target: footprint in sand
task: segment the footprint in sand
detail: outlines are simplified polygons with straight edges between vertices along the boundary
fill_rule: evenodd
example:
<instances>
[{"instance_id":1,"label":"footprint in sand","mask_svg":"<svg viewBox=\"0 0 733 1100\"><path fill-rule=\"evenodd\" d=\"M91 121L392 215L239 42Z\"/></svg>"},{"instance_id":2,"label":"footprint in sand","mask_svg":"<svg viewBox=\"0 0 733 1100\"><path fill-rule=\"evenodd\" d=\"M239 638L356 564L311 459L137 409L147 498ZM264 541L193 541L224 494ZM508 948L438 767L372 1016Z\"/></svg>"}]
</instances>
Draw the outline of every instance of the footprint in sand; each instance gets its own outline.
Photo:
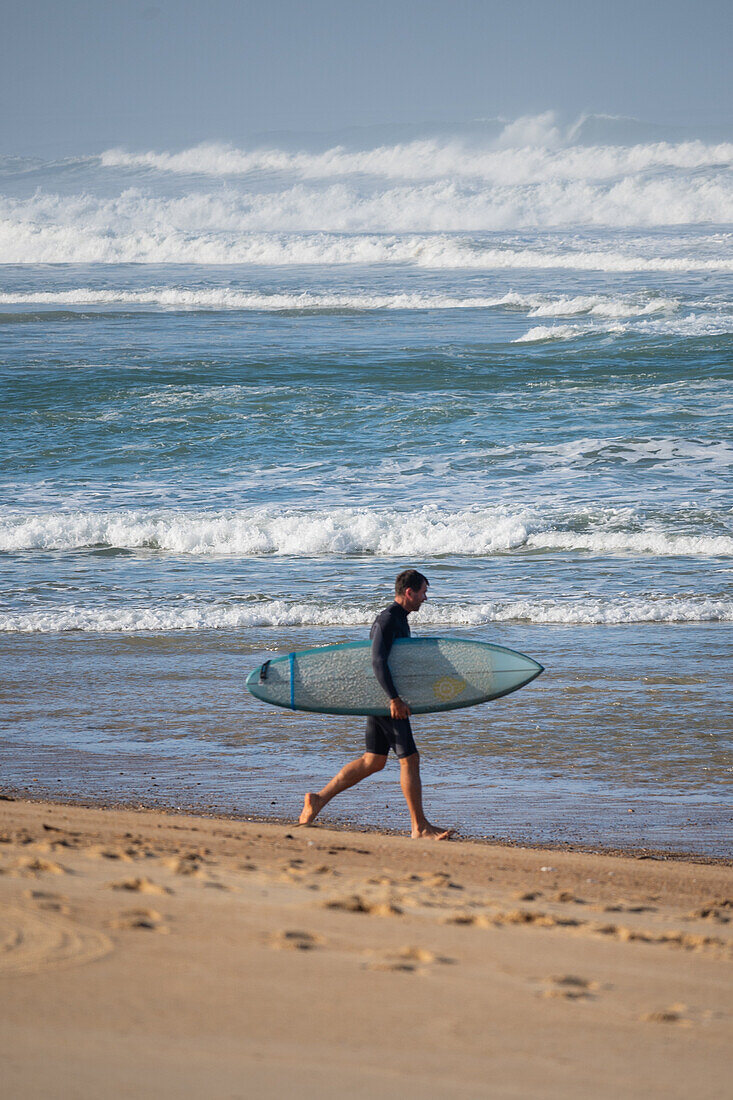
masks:
<instances>
[{"instance_id":1,"label":"footprint in sand","mask_svg":"<svg viewBox=\"0 0 733 1100\"><path fill-rule=\"evenodd\" d=\"M413 972L424 972L429 966L441 964L445 965L454 964L457 960L444 956L438 955L428 949L409 945L401 948L394 952L387 952L375 960L365 964L366 969L380 971Z\"/></svg>"},{"instance_id":2,"label":"footprint in sand","mask_svg":"<svg viewBox=\"0 0 733 1100\"><path fill-rule=\"evenodd\" d=\"M200 877L203 873L203 869L204 859L198 853L189 853L182 856L171 857L163 860L163 864L177 874L184 876L193 876Z\"/></svg>"},{"instance_id":3,"label":"footprint in sand","mask_svg":"<svg viewBox=\"0 0 733 1100\"><path fill-rule=\"evenodd\" d=\"M421 879L426 886L442 889L463 890L464 888L461 884L452 879L450 875L446 872L435 872L427 876L409 876L413 879Z\"/></svg>"},{"instance_id":4,"label":"footprint in sand","mask_svg":"<svg viewBox=\"0 0 733 1100\"><path fill-rule=\"evenodd\" d=\"M38 890L28 890L24 892L24 897L35 903L38 908L66 915L71 911L68 905L68 898L63 895L48 891Z\"/></svg>"},{"instance_id":5,"label":"footprint in sand","mask_svg":"<svg viewBox=\"0 0 733 1100\"><path fill-rule=\"evenodd\" d=\"M99 846L92 846L85 853L88 859L105 859L123 862L131 862L131 857L122 849Z\"/></svg>"},{"instance_id":6,"label":"footprint in sand","mask_svg":"<svg viewBox=\"0 0 733 1100\"><path fill-rule=\"evenodd\" d=\"M554 895L553 900L557 902L566 903L570 903L578 905L582 905L586 904L585 900L574 895L568 891L560 891Z\"/></svg>"},{"instance_id":7,"label":"footprint in sand","mask_svg":"<svg viewBox=\"0 0 733 1100\"><path fill-rule=\"evenodd\" d=\"M363 913L378 916L397 916L402 915L402 909L388 901L371 902L357 895L351 895L343 898L332 899L323 903L325 908L355 913Z\"/></svg>"},{"instance_id":8,"label":"footprint in sand","mask_svg":"<svg viewBox=\"0 0 733 1100\"><path fill-rule=\"evenodd\" d=\"M444 923L486 928L493 927L502 927L508 925L530 925L543 928L568 927L580 927L584 922L573 918L551 915L541 911L518 909L516 910L474 914L460 913L454 914L446 918Z\"/></svg>"},{"instance_id":9,"label":"footprint in sand","mask_svg":"<svg viewBox=\"0 0 733 1100\"><path fill-rule=\"evenodd\" d=\"M292 882L299 882L304 878L307 872L303 865L303 860L292 860L287 863L281 865L281 871L279 877L279 881Z\"/></svg>"},{"instance_id":10,"label":"footprint in sand","mask_svg":"<svg viewBox=\"0 0 733 1100\"><path fill-rule=\"evenodd\" d=\"M697 910L690 913L687 919L701 919L713 921L717 923L726 924L730 922L733 918L733 900L727 899L715 900L707 903Z\"/></svg>"},{"instance_id":11,"label":"footprint in sand","mask_svg":"<svg viewBox=\"0 0 733 1100\"><path fill-rule=\"evenodd\" d=\"M107 921L107 928L118 930L133 930L137 929L153 931L163 934L168 934L170 929L164 922L163 916L157 911L153 909L138 908L125 911Z\"/></svg>"},{"instance_id":12,"label":"footprint in sand","mask_svg":"<svg viewBox=\"0 0 733 1100\"><path fill-rule=\"evenodd\" d=\"M157 884L144 877L135 878L116 883L109 884L111 889L148 894L162 895L174 893L170 888Z\"/></svg>"},{"instance_id":13,"label":"footprint in sand","mask_svg":"<svg viewBox=\"0 0 733 1100\"><path fill-rule=\"evenodd\" d=\"M20 874L26 876L32 876L36 877L42 874L46 874L61 875L71 873L68 869L57 863L49 860L38 857L31 858L22 858L16 861L13 868Z\"/></svg>"},{"instance_id":14,"label":"footprint in sand","mask_svg":"<svg viewBox=\"0 0 733 1100\"><path fill-rule=\"evenodd\" d=\"M570 1000L584 1000L593 999L593 994L601 988L599 983L591 981L575 975L564 975L560 976L551 976L545 980L547 987L540 993L543 998L558 998Z\"/></svg>"},{"instance_id":15,"label":"footprint in sand","mask_svg":"<svg viewBox=\"0 0 733 1100\"><path fill-rule=\"evenodd\" d=\"M634 904L621 900L613 904L604 907L603 912L622 912L633 913L656 912L657 907L641 904Z\"/></svg>"},{"instance_id":16,"label":"footprint in sand","mask_svg":"<svg viewBox=\"0 0 733 1100\"><path fill-rule=\"evenodd\" d=\"M685 1027L691 1027L693 1023L691 1019L683 1014L688 1010L686 1004L676 1003L664 1009L653 1011L644 1014L639 1018L644 1022L676 1024Z\"/></svg>"},{"instance_id":17,"label":"footprint in sand","mask_svg":"<svg viewBox=\"0 0 733 1100\"><path fill-rule=\"evenodd\" d=\"M314 949L323 943L322 938L314 934L301 930L281 930L267 937L266 941L272 948L282 950L289 950L306 951Z\"/></svg>"},{"instance_id":18,"label":"footprint in sand","mask_svg":"<svg viewBox=\"0 0 733 1100\"><path fill-rule=\"evenodd\" d=\"M12 907L5 907L0 914L0 972L4 975L17 975L37 973L47 969L77 965L103 957L112 951L113 944L106 935L45 913L32 912Z\"/></svg>"},{"instance_id":19,"label":"footprint in sand","mask_svg":"<svg viewBox=\"0 0 733 1100\"><path fill-rule=\"evenodd\" d=\"M460 912L450 914L443 919L440 923L470 927L487 928L491 927L495 923L490 917L483 913L479 914Z\"/></svg>"}]
</instances>

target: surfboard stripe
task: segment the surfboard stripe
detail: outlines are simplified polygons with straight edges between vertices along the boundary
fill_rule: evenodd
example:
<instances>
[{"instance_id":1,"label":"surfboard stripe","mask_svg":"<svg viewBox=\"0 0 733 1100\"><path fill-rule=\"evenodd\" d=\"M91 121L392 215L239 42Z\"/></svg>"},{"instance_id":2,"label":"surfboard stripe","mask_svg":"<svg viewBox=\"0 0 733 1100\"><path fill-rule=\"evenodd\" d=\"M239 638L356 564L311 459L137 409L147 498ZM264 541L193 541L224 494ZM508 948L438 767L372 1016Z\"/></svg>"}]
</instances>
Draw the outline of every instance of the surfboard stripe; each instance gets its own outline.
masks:
<instances>
[{"instance_id":1,"label":"surfboard stripe","mask_svg":"<svg viewBox=\"0 0 733 1100\"><path fill-rule=\"evenodd\" d=\"M295 709L295 653L291 652L289 656L290 701L290 709Z\"/></svg>"}]
</instances>

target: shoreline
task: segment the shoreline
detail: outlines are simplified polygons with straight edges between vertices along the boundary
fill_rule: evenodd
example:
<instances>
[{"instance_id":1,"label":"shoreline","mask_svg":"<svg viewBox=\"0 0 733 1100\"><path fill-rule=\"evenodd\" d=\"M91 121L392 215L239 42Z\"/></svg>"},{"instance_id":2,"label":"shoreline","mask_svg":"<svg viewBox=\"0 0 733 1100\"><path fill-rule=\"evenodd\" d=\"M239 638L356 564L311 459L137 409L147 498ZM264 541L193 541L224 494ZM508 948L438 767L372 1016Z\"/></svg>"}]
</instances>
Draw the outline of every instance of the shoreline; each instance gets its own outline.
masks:
<instances>
[{"instance_id":1,"label":"shoreline","mask_svg":"<svg viewBox=\"0 0 733 1100\"><path fill-rule=\"evenodd\" d=\"M286 828L301 828L294 817L253 813L245 815L216 808L206 809L193 803L169 804L163 802L136 798L132 800L68 796L34 797L19 788L7 787L0 790L0 802L16 801L33 805L66 806L74 808L118 812L158 813L170 816L200 818L204 821L218 820L251 824L274 825ZM622 858L726 867L733 867L733 856L711 855L690 851L639 846L625 847L556 840L531 842L523 838L497 838L474 835L457 830L450 840L441 844L473 844L493 848L504 848L541 852L563 852ZM344 820L334 820L318 817L315 827L346 834L409 839L409 830L357 824Z\"/></svg>"},{"instance_id":2,"label":"shoreline","mask_svg":"<svg viewBox=\"0 0 733 1100\"><path fill-rule=\"evenodd\" d=\"M733 871L727 865L490 843L413 841L406 836L188 814L7 798L0 799L0 979L7 989L0 1015L0 1056L12 1095L68 1097L105 1094L112 1079L119 1098L216 1095L284 1095L295 1089L307 1100L344 1095L396 1099L414 1090L439 1099L541 1095L547 1100L630 1097L715 1100L726 1091L733 1026L729 992L733 950Z\"/></svg>"}]
</instances>

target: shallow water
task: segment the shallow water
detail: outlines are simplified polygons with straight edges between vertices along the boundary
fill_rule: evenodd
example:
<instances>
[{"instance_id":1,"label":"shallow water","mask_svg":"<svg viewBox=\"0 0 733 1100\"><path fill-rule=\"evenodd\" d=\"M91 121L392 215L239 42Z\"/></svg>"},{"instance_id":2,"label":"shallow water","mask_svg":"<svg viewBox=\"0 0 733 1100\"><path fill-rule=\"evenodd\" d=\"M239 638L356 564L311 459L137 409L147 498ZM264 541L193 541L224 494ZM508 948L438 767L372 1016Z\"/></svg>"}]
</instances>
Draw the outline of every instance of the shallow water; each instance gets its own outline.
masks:
<instances>
[{"instance_id":1,"label":"shallow water","mask_svg":"<svg viewBox=\"0 0 733 1100\"><path fill-rule=\"evenodd\" d=\"M677 627L648 625L642 640L636 626L590 627L500 625L492 636L501 644L532 651L550 664L544 675L524 691L481 707L414 719L414 728L422 756L428 809L466 834L545 842L561 840L731 854L733 815L730 802L731 756L725 713L731 694L719 625L685 626L690 655L681 654ZM294 818L305 788L318 788L346 761L363 750L363 719L291 713L256 702L243 689L244 672L275 651L270 629L248 638L224 631L174 634L22 636L0 645L5 670L5 777L11 786L88 797L142 800ZM406 820L395 765L329 806L324 819L402 829ZM284 651L320 640L309 630L278 632L277 645ZM353 629L326 632L330 641L352 640L360 634ZM614 665L608 665L609 632L613 633ZM483 636L483 632L460 630L465 637Z\"/></svg>"}]
</instances>

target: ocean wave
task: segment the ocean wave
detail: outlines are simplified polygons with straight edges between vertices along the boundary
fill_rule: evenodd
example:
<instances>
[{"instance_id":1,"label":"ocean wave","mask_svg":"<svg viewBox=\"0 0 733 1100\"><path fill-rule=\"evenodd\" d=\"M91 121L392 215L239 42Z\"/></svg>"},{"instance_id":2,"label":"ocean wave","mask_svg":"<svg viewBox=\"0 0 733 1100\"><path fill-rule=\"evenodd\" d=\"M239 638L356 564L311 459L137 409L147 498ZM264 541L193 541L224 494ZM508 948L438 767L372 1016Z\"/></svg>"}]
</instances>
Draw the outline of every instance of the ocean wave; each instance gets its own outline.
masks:
<instances>
[{"instance_id":1,"label":"ocean wave","mask_svg":"<svg viewBox=\"0 0 733 1100\"><path fill-rule=\"evenodd\" d=\"M588 316L605 318L642 317L677 311L679 300L646 294L606 296L597 294L558 298L547 294L522 294L511 292L498 296L471 296L459 297L443 294L396 293L390 294L329 294L303 291L299 293L260 293L226 287L196 288L160 286L138 290L75 288L59 291L0 292L0 305L107 306L158 307L177 310L302 311L440 310L505 308L512 311L526 311L529 317L570 316Z\"/></svg>"},{"instance_id":2,"label":"ocean wave","mask_svg":"<svg viewBox=\"0 0 733 1100\"><path fill-rule=\"evenodd\" d=\"M583 327L575 325L557 325L549 326L545 325L532 327L528 332L515 339L513 343L527 343L542 342L554 340L568 340L591 334L595 330L588 326Z\"/></svg>"},{"instance_id":3,"label":"ocean wave","mask_svg":"<svg viewBox=\"0 0 733 1100\"><path fill-rule=\"evenodd\" d=\"M598 271L612 273L680 273L733 271L733 259L727 253L705 258L689 253L682 255L643 255L628 249L562 246L552 248L497 246L471 236L424 233L396 234L311 232L279 233L256 233L234 227L218 228L202 216L197 225L180 226L173 219L139 216L140 226L130 227L112 211L97 219L82 212L56 220L36 219L32 210L10 209L0 199L0 253L5 263L28 264L59 263L189 263L203 265L239 264L252 266L393 265L429 269Z\"/></svg>"},{"instance_id":4,"label":"ocean wave","mask_svg":"<svg viewBox=\"0 0 733 1100\"><path fill-rule=\"evenodd\" d=\"M528 307L528 316L534 318L551 316L556 317L589 316L602 318L617 319L632 316L650 316L677 311L680 307L680 300L661 296L623 295L606 295L594 294L569 297L555 297L548 295L538 295L524 296L523 306Z\"/></svg>"},{"instance_id":5,"label":"ocean wave","mask_svg":"<svg viewBox=\"0 0 733 1100\"><path fill-rule=\"evenodd\" d=\"M576 339L590 336L634 334L641 336L656 335L660 336L694 338L709 336L722 336L733 333L733 313L717 313L710 315L694 313L672 319L643 320L638 318L632 321L621 322L618 313L610 323L567 324L534 326L521 336L515 339L512 343L528 343Z\"/></svg>"},{"instance_id":6,"label":"ocean wave","mask_svg":"<svg viewBox=\"0 0 733 1100\"><path fill-rule=\"evenodd\" d=\"M279 511L267 506L234 511L199 513L165 511L59 512L6 515L0 519L0 551L59 550L106 548L157 551L186 555L260 556L265 555L302 557L364 555L425 559L444 556L481 557L521 550L538 552L559 550L603 554L698 557L733 555L733 535L680 530L673 522L647 521L633 512L579 510L572 514L543 514L530 510L512 510L501 507L450 511L430 506L410 512L348 508L327 508L317 512L291 508Z\"/></svg>"},{"instance_id":7,"label":"ocean wave","mask_svg":"<svg viewBox=\"0 0 733 1100\"><path fill-rule=\"evenodd\" d=\"M261 599L254 603L159 604L118 607L92 607L76 606L0 613L0 632L45 633L72 632L99 633L147 633L214 630L243 630L256 628L347 627L367 627L378 610L377 606L345 608L326 603ZM733 601L693 595L679 596L654 594L634 597L530 599L448 604L427 604L420 611L418 629L423 634L425 628L478 627L494 623L515 622L567 625L617 625L633 623L681 623L733 621Z\"/></svg>"},{"instance_id":8,"label":"ocean wave","mask_svg":"<svg viewBox=\"0 0 733 1100\"><path fill-rule=\"evenodd\" d=\"M173 196L142 187L129 187L112 197L86 189L71 195L39 190L27 198L0 198L0 252L7 263L79 262L304 263L409 263L436 267L576 266L614 270L701 270L733 266L721 238L713 256L638 256L579 249L556 250L492 247L473 238L461 239L452 235L574 228L728 224L733 222L733 174L726 172L700 179L698 175L626 178L612 183L549 180L512 186L478 184L454 179L376 187L342 183L219 189L185 191Z\"/></svg>"},{"instance_id":9,"label":"ocean wave","mask_svg":"<svg viewBox=\"0 0 733 1100\"><path fill-rule=\"evenodd\" d=\"M693 171L730 167L733 163L733 143L708 143L698 140L677 143L659 142L632 145L564 145L555 127L529 129L525 122L524 128L507 128L492 147L477 147L459 139L418 140L351 152L340 145L318 153L303 151L292 152L276 148L241 149L230 144L208 142L178 152L158 151L133 152L120 148L107 149L99 157L100 166L111 169L140 169L179 175L213 177L235 177L285 175L301 180L330 180L362 176L400 180L431 181L445 178L477 180L496 186L525 186L544 180L601 181L662 170Z\"/></svg>"},{"instance_id":10,"label":"ocean wave","mask_svg":"<svg viewBox=\"0 0 733 1100\"><path fill-rule=\"evenodd\" d=\"M563 128L550 113L506 124L488 145L454 138L432 138L351 151L339 145L318 153L271 148L246 150L211 142L178 152L111 149L95 157L36 167L33 174L39 185L31 195L0 199L0 254L9 263L77 262L306 263L412 263L441 267L564 266L569 257L601 270L705 270L688 262L731 270L730 256L623 256L605 260L579 250L554 257L539 250L476 247L476 242L435 241L434 235L598 227L729 226L733 221L733 143L695 141L584 145L579 139L583 124ZM110 175L131 185L110 195ZM77 191L69 194L70 166Z\"/></svg>"}]
</instances>

